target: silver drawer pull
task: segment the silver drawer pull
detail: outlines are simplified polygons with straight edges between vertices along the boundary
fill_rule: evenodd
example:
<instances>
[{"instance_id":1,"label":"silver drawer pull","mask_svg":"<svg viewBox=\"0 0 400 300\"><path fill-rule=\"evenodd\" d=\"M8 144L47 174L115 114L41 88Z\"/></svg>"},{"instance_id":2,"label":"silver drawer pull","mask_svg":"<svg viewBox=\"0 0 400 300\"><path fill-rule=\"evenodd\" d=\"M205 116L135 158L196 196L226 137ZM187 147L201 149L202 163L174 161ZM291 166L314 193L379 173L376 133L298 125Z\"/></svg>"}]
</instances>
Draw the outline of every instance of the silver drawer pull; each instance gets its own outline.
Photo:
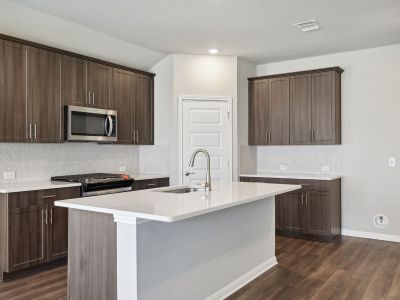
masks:
<instances>
[{"instance_id":1,"label":"silver drawer pull","mask_svg":"<svg viewBox=\"0 0 400 300\"><path fill-rule=\"evenodd\" d=\"M48 196L43 196L40 198L44 199L49 198L53 198L57 196L55 195L46 195Z\"/></svg>"},{"instance_id":2,"label":"silver drawer pull","mask_svg":"<svg viewBox=\"0 0 400 300\"><path fill-rule=\"evenodd\" d=\"M147 186L156 186L156 183L148 183Z\"/></svg>"}]
</instances>

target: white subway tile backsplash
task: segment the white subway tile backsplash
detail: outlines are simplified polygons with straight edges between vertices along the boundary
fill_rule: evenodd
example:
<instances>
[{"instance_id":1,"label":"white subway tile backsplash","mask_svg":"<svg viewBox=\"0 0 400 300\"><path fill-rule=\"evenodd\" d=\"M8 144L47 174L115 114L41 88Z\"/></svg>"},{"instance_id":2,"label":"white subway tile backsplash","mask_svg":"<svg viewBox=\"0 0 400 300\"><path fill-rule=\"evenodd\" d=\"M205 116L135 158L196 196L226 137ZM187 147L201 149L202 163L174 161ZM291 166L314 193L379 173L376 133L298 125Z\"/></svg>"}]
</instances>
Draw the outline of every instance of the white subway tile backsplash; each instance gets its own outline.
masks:
<instances>
[{"instance_id":1,"label":"white subway tile backsplash","mask_svg":"<svg viewBox=\"0 0 400 300\"><path fill-rule=\"evenodd\" d=\"M304 173L321 173L321 168L328 169L330 173L337 174L342 174L342 148L340 145L326 146L289 146L257 146L257 172L282 172L281 167L283 165L287 167L285 171L295 173L295 172Z\"/></svg>"},{"instance_id":2,"label":"white subway tile backsplash","mask_svg":"<svg viewBox=\"0 0 400 300\"><path fill-rule=\"evenodd\" d=\"M6 171L11 170L15 171L17 175L15 181L23 181L48 180L51 176L81 173L104 172L118 172L120 167L126 165L128 173L138 173L139 169L139 155L138 146L128 145L101 145L93 143L75 143L53 144L13 144L0 143L0 174ZM0 182L5 182L10 181L0 178Z\"/></svg>"}]
</instances>

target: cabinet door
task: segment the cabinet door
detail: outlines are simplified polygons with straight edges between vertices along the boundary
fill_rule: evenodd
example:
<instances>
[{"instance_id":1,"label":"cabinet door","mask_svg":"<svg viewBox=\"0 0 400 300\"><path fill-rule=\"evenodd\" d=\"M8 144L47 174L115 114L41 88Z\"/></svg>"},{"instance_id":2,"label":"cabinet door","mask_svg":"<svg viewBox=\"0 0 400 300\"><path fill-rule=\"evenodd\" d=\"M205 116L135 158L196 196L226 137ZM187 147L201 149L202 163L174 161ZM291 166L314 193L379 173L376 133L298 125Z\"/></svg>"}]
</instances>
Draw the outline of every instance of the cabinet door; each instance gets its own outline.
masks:
<instances>
[{"instance_id":1,"label":"cabinet door","mask_svg":"<svg viewBox=\"0 0 400 300\"><path fill-rule=\"evenodd\" d=\"M62 94L62 105L69 105L84 106L88 105L88 90L87 81L88 63L84 60L64 55L62 57L62 67L61 65L62 73L62 82L61 86Z\"/></svg>"},{"instance_id":2,"label":"cabinet door","mask_svg":"<svg viewBox=\"0 0 400 300\"><path fill-rule=\"evenodd\" d=\"M45 191L45 196L49 201L49 209L48 222L49 224L47 250L47 257L48 261L55 260L67 256L68 250L68 209L60 207L54 206L54 201L58 200L71 199L80 197L80 192L79 188L70 188L50 190Z\"/></svg>"},{"instance_id":3,"label":"cabinet door","mask_svg":"<svg viewBox=\"0 0 400 300\"><path fill-rule=\"evenodd\" d=\"M149 77L140 75L135 75L135 90L134 113L134 129L135 143L139 144L143 144L147 145L154 144L153 133L153 116L154 112L153 109L153 79Z\"/></svg>"},{"instance_id":4,"label":"cabinet door","mask_svg":"<svg viewBox=\"0 0 400 300\"><path fill-rule=\"evenodd\" d=\"M311 85L312 81L311 74L292 76L290 79L290 144L312 144L312 100Z\"/></svg>"},{"instance_id":5,"label":"cabinet door","mask_svg":"<svg viewBox=\"0 0 400 300\"><path fill-rule=\"evenodd\" d=\"M312 74L312 87L313 133L313 144L335 144L335 71L330 71L328 72L318 73Z\"/></svg>"},{"instance_id":6,"label":"cabinet door","mask_svg":"<svg viewBox=\"0 0 400 300\"><path fill-rule=\"evenodd\" d=\"M301 192L291 192L282 195L282 223L283 227L282 229L294 232L304 232L305 226L305 222L304 199L304 194Z\"/></svg>"},{"instance_id":7,"label":"cabinet door","mask_svg":"<svg viewBox=\"0 0 400 300\"><path fill-rule=\"evenodd\" d=\"M6 41L0 39L0 142L22 142L29 141L28 136L28 123L26 110L27 100L27 51L27 47Z\"/></svg>"},{"instance_id":8,"label":"cabinet door","mask_svg":"<svg viewBox=\"0 0 400 300\"><path fill-rule=\"evenodd\" d=\"M61 125L61 79L61 57L56 53L34 48L30 48L28 58L29 62L28 83L28 111L31 115L31 122L33 126L32 142L42 142L46 143L53 142L62 142Z\"/></svg>"},{"instance_id":9,"label":"cabinet door","mask_svg":"<svg viewBox=\"0 0 400 300\"><path fill-rule=\"evenodd\" d=\"M289 144L289 77L282 77L280 78L275 78L269 79L269 115L268 119L269 125L269 144L278 145L285 145Z\"/></svg>"},{"instance_id":10,"label":"cabinet door","mask_svg":"<svg viewBox=\"0 0 400 300\"><path fill-rule=\"evenodd\" d=\"M90 62L89 65L89 100L88 98L89 105L97 108L110 109L111 83L112 71L110 67L103 65L95 63Z\"/></svg>"},{"instance_id":11,"label":"cabinet door","mask_svg":"<svg viewBox=\"0 0 400 300\"><path fill-rule=\"evenodd\" d=\"M9 210L9 271L13 271L40 264L46 262L46 249L45 247L47 235L46 214L47 205L42 205L40 206L31 206Z\"/></svg>"},{"instance_id":12,"label":"cabinet door","mask_svg":"<svg viewBox=\"0 0 400 300\"><path fill-rule=\"evenodd\" d=\"M307 223L306 230L307 228L307 233L317 235L331 235L330 228L331 221L330 218L330 201L329 192L309 191L307 194L306 204L307 214Z\"/></svg>"},{"instance_id":13,"label":"cabinet door","mask_svg":"<svg viewBox=\"0 0 400 300\"><path fill-rule=\"evenodd\" d=\"M268 132L268 98L269 94L268 89L269 89L268 80L258 80L250 82L249 87L249 145L266 145L268 140L267 134Z\"/></svg>"},{"instance_id":14,"label":"cabinet door","mask_svg":"<svg viewBox=\"0 0 400 300\"><path fill-rule=\"evenodd\" d=\"M133 120L132 113L132 106L134 87L133 73L123 70L118 69L114 69L113 72L112 99L113 109L117 110L118 114L117 125L117 129L118 143L132 143L133 141L132 126L133 128L132 121Z\"/></svg>"},{"instance_id":15,"label":"cabinet door","mask_svg":"<svg viewBox=\"0 0 400 300\"><path fill-rule=\"evenodd\" d=\"M169 178L159 178L157 179L139 180L134 182L132 189L136 191L137 190L142 190L156 188L165 187L169 186Z\"/></svg>"}]
</instances>

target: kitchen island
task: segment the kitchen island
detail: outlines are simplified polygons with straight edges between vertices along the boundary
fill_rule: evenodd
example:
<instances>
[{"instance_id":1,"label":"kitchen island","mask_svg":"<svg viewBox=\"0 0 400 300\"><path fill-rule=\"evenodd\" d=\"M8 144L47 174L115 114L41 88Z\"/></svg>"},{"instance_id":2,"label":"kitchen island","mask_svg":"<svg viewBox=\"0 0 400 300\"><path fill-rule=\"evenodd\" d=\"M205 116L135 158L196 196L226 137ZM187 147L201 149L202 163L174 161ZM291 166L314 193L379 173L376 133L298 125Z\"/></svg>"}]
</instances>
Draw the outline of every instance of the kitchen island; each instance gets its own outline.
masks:
<instances>
[{"instance_id":1,"label":"kitchen island","mask_svg":"<svg viewBox=\"0 0 400 300\"><path fill-rule=\"evenodd\" d=\"M275 231L274 196L302 188L296 185L232 182L220 185L210 192L196 191L185 193L174 193L173 190L185 191L185 187L171 187L60 201L56 205L69 208L69 243L68 286L69 299L79 300L104 299L132 300L137 299L222 299L276 264L275 249Z\"/></svg>"}]
</instances>

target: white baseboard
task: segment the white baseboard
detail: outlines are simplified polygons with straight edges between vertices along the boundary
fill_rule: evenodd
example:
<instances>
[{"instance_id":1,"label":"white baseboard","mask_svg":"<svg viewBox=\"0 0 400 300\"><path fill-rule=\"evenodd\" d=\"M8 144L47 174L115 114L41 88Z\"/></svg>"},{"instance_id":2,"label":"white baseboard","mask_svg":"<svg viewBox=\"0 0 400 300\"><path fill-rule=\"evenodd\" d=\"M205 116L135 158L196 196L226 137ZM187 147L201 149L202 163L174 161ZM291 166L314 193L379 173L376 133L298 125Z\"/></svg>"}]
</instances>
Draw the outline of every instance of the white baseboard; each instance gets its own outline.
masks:
<instances>
[{"instance_id":1,"label":"white baseboard","mask_svg":"<svg viewBox=\"0 0 400 300\"><path fill-rule=\"evenodd\" d=\"M380 234L381 233L368 232L358 231L346 229L342 229L342 235L347 236L357 237L364 238L380 240L394 242L400 243L400 235Z\"/></svg>"},{"instance_id":2,"label":"white baseboard","mask_svg":"<svg viewBox=\"0 0 400 300\"><path fill-rule=\"evenodd\" d=\"M232 294L251 281L277 264L277 260L275 256L264 262L258 266L234 281L224 287L220 290L210 296L205 299L207 300L219 300L227 298L228 296Z\"/></svg>"}]
</instances>

